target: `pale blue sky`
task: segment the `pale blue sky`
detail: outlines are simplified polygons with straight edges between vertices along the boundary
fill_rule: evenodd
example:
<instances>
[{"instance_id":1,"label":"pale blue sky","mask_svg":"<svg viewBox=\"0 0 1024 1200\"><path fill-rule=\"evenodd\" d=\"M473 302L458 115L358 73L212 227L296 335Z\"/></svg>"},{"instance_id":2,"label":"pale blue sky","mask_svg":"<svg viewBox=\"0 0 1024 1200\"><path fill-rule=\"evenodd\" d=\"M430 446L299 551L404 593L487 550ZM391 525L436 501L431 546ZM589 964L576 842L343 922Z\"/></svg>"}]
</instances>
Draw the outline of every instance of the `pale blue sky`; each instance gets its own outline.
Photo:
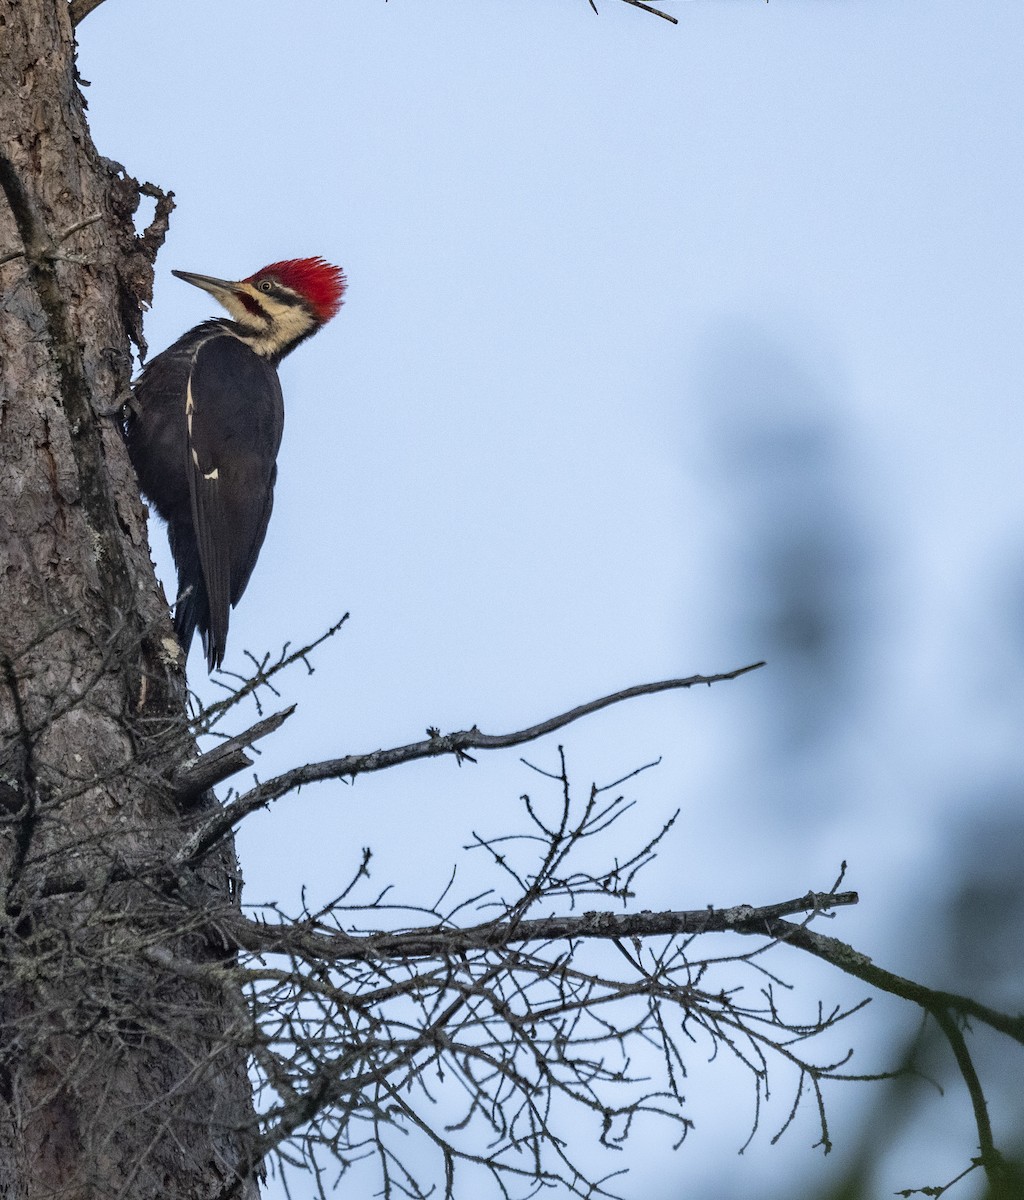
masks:
<instances>
[{"instance_id":1,"label":"pale blue sky","mask_svg":"<svg viewBox=\"0 0 1024 1200\"><path fill-rule=\"evenodd\" d=\"M341 4L109 0L80 27L80 62L99 150L178 197L146 330L153 353L210 313L209 298L169 276L171 267L236 278L279 258L319 253L347 268L351 291L339 317L283 366L287 422L273 522L250 588L232 621L228 666L243 666L242 652L310 637L347 609L351 625L286 692L301 708L258 763L261 776L301 760L419 739L428 724L505 731L629 683L770 659L759 676L706 693L659 697L601 715L563 737L580 784L611 779L660 754L664 764L638 786L637 837L681 804L686 826L652 872L640 908L770 901L828 885L844 857L863 902L830 930L898 970L924 969L936 908L973 829L963 794L999 780L1020 805L1023 521L1024 7L1016 0L711 0L670 4L677 28L610 0L596 18L584 0L347 0ZM253 821L240 840L250 899L329 894L367 843L375 846L375 880L433 891L472 829L495 833L517 819L516 797L531 783L513 754L460 771L445 761L301 794ZM815 1155L810 1117L774 1149L767 1144L789 1101L740 1160L750 1089L712 1070L693 1074L694 1135L673 1155L668 1136L638 1140L627 1197L751 1195L755 1179L831 1169ZM929 1116L941 1143L913 1143L878 1191L945 1181L973 1150L961 1095L952 1095ZM773 612L806 584L838 618L823 655L800 655ZM856 1094L832 1097L837 1156L854 1135ZM875 1047L892 1032L893 1010L880 1006L848 1040ZM864 995L825 980L827 995ZM554 743L529 755L551 765Z\"/></svg>"}]
</instances>

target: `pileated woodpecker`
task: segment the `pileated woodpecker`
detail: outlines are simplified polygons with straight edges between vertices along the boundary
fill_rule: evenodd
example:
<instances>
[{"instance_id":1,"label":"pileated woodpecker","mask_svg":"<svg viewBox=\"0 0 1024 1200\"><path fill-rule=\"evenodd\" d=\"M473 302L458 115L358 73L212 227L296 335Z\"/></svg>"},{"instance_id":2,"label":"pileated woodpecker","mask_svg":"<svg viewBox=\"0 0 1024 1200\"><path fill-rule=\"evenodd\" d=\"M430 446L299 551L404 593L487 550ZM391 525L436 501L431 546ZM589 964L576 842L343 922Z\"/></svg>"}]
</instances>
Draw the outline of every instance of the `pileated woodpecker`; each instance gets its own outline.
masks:
<instances>
[{"instance_id":1,"label":"pileated woodpecker","mask_svg":"<svg viewBox=\"0 0 1024 1200\"><path fill-rule=\"evenodd\" d=\"M146 366L134 387L126 421L126 441L143 492L165 521L179 578L174 620L176 633L186 657L196 628L200 631L210 671L221 665L225 651L229 612L245 590L263 542L271 512L284 417L282 394L276 368L281 359L338 313L346 286L344 272L318 257L277 262L238 282L178 271L173 275L210 293L228 310L230 317L209 320L190 330Z\"/></svg>"}]
</instances>

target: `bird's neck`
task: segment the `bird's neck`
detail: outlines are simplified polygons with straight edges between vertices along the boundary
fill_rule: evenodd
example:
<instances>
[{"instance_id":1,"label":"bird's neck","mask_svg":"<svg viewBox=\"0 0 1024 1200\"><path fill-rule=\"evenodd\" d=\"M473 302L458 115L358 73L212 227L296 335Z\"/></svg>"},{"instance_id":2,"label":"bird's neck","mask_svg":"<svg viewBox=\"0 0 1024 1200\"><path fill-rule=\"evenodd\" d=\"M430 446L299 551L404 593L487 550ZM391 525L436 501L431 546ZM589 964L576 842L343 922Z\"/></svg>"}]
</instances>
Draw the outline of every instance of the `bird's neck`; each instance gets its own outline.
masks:
<instances>
[{"instance_id":1,"label":"bird's neck","mask_svg":"<svg viewBox=\"0 0 1024 1200\"><path fill-rule=\"evenodd\" d=\"M319 326L304 309L294 309L271 322L256 319L249 321L222 319L219 323L226 331L244 343L254 354L275 364L316 332Z\"/></svg>"}]
</instances>

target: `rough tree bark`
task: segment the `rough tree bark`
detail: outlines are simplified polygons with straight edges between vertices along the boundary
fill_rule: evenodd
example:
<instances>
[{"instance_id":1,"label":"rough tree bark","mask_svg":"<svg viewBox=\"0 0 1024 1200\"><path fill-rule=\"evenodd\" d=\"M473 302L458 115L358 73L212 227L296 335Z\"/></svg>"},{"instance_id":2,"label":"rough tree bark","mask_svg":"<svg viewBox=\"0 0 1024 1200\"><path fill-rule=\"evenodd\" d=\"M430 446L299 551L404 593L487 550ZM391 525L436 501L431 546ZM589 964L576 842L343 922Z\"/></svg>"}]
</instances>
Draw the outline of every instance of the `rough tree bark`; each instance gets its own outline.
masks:
<instances>
[{"instance_id":1,"label":"rough tree bark","mask_svg":"<svg viewBox=\"0 0 1024 1200\"><path fill-rule=\"evenodd\" d=\"M182 842L198 810L180 812L166 781L194 749L186 722L183 665L149 558L144 513L113 410L128 389L131 341L143 347L140 314L151 296L153 260L164 234L172 201L96 153L75 72L73 29L65 0L0 0L0 447L0 1020L0 1197L205 1197L256 1194L234 1179L252 1133L251 1099L241 1044L245 1010L219 990L179 979L172 988L152 964L154 947L208 962L226 955L207 918L218 907L236 904L229 851L200 877L169 882L151 868ZM132 223L143 190L157 199L156 216L140 236ZM53 879L70 871L80 881L74 894L61 893Z\"/></svg>"}]
</instances>

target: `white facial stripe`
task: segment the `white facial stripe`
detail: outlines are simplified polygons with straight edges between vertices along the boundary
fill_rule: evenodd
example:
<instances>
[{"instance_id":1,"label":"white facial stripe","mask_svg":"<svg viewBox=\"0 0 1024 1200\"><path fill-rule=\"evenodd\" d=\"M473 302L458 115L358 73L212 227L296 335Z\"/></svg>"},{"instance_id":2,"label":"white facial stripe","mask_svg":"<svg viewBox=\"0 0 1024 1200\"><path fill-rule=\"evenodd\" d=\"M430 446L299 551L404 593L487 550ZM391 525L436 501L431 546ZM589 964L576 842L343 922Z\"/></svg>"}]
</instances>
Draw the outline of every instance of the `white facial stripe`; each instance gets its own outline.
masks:
<instances>
[{"instance_id":1,"label":"white facial stripe","mask_svg":"<svg viewBox=\"0 0 1024 1200\"><path fill-rule=\"evenodd\" d=\"M318 323L304 305L282 303L248 283L240 283L233 286L243 289L245 293L258 308L258 313L252 312L235 293L226 290L213 292L217 299L228 311L232 317L245 331L244 341L259 355L271 356L293 344L311 331Z\"/></svg>"},{"instance_id":2,"label":"white facial stripe","mask_svg":"<svg viewBox=\"0 0 1024 1200\"><path fill-rule=\"evenodd\" d=\"M258 294L250 285L234 285L238 287L244 287L246 293L256 299L261 311L258 315L253 313L234 292L226 290L213 293L216 298L235 320L248 329L260 329L267 323L265 299Z\"/></svg>"},{"instance_id":3,"label":"white facial stripe","mask_svg":"<svg viewBox=\"0 0 1024 1200\"><path fill-rule=\"evenodd\" d=\"M259 301L268 315L269 320L263 329L258 327L253 330L257 335L250 343L257 354L271 355L298 340L310 331L316 324L315 320L304 306L299 304L293 305L282 304L271 297L260 294Z\"/></svg>"}]
</instances>

